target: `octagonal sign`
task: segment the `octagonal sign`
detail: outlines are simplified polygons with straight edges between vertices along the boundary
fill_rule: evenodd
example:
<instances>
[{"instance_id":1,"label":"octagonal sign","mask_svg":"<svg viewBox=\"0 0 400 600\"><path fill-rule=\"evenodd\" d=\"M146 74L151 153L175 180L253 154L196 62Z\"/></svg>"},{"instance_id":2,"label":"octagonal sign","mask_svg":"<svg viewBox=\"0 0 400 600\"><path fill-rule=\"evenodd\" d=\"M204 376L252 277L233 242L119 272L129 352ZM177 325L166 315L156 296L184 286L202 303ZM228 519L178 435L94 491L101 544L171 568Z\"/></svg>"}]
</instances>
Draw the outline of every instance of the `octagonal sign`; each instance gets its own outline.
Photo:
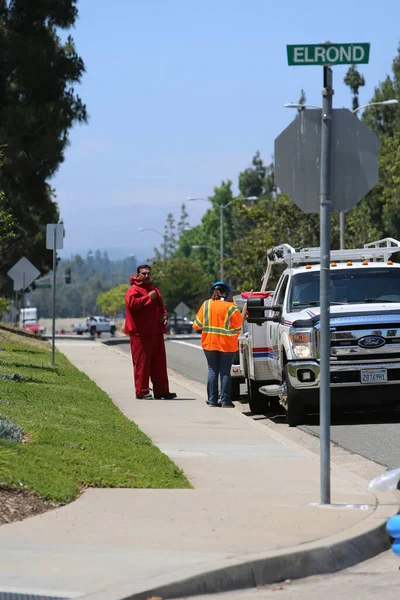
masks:
<instances>
[{"instance_id":1,"label":"octagonal sign","mask_svg":"<svg viewBox=\"0 0 400 600\"><path fill-rule=\"evenodd\" d=\"M378 166L378 140L376 135L367 127L348 109L334 109L332 119L332 169L331 212L348 211L354 206L375 186L379 179ZM304 212L311 213L319 212L321 135L321 110L308 110L304 109L293 121L275 140L275 180L279 188L293 200Z\"/></svg>"}]
</instances>

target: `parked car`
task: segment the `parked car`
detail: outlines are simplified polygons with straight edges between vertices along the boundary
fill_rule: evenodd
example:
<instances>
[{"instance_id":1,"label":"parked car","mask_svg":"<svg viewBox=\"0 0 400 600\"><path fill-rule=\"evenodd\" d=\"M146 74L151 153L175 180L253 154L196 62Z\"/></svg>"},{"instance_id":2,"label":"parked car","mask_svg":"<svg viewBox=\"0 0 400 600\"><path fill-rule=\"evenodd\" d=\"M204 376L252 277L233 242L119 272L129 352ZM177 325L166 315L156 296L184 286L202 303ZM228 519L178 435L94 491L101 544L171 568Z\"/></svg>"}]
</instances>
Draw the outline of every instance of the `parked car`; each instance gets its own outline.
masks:
<instances>
[{"instance_id":1,"label":"parked car","mask_svg":"<svg viewBox=\"0 0 400 600\"><path fill-rule=\"evenodd\" d=\"M172 335L177 334L189 334L195 332L192 328L193 320L187 318L174 315L170 315L168 324L167 329L168 334Z\"/></svg>"},{"instance_id":2,"label":"parked car","mask_svg":"<svg viewBox=\"0 0 400 600\"><path fill-rule=\"evenodd\" d=\"M113 336L115 335L116 325L114 321L111 321L107 318L103 316L88 316L85 322L78 323L73 327L73 332L79 335L86 333L88 333L92 336L96 335L99 337L104 332L109 332Z\"/></svg>"}]
</instances>

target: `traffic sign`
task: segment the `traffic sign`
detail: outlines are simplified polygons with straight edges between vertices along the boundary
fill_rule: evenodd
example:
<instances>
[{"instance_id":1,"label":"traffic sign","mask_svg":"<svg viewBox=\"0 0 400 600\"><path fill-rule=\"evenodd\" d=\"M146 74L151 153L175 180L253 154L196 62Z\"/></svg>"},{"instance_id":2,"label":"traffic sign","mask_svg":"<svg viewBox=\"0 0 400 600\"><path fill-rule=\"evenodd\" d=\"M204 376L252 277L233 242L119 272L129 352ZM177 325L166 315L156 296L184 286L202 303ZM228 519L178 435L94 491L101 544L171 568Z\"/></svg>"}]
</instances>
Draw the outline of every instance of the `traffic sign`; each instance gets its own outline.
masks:
<instances>
[{"instance_id":1,"label":"traffic sign","mask_svg":"<svg viewBox=\"0 0 400 600\"><path fill-rule=\"evenodd\" d=\"M378 166L378 137L347 109L333 109L332 114L332 171L331 208L332 212L347 212L354 206L377 184L379 179ZM321 124L321 110L304 110L300 112L292 122L275 140L275 180L279 188L293 200L305 213L316 213L320 210Z\"/></svg>"},{"instance_id":2,"label":"traffic sign","mask_svg":"<svg viewBox=\"0 0 400 600\"><path fill-rule=\"evenodd\" d=\"M55 249L63 249L64 229L63 224L47 224L46 229L46 248L52 250L54 249L54 232L56 241Z\"/></svg>"},{"instance_id":3,"label":"traffic sign","mask_svg":"<svg viewBox=\"0 0 400 600\"><path fill-rule=\"evenodd\" d=\"M366 43L328 44L291 45L287 45L287 56L289 66L320 65L320 66L327 65L327 66L349 64L369 64L370 44Z\"/></svg>"},{"instance_id":4,"label":"traffic sign","mask_svg":"<svg viewBox=\"0 0 400 600\"><path fill-rule=\"evenodd\" d=\"M25 257L23 257L6 273L14 282L14 291L24 290L40 275L40 271Z\"/></svg>"},{"instance_id":5,"label":"traffic sign","mask_svg":"<svg viewBox=\"0 0 400 600\"><path fill-rule=\"evenodd\" d=\"M174 311L176 315L183 318L190 312L190 308L183 302L180 302L176 307Z\"/></svg>"},{"instance_id":6,"label":"traffic sign","mask_svg":"<svg viewBox=\"0 0 400 600\"><path fill-rule=\"evenodd\" d=\"M52 287L51 284L36 284L36 289L48 289Z\"/></svg>"}]
</instances>

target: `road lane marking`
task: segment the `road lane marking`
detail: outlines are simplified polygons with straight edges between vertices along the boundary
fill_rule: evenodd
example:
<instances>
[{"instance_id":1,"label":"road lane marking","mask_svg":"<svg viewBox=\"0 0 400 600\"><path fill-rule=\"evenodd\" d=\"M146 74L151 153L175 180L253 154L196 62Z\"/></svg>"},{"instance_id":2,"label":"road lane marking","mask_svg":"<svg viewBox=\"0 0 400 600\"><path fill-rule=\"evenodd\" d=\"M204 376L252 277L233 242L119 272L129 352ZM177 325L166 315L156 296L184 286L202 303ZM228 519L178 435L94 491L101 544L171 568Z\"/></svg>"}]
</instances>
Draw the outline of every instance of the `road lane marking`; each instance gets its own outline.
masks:
<instances>
[{"instance_id":1,"label":"road lane marking","mask_svg":"<svg viewBox=\"0 0 400 600\"><path fill-rule=\"evenodd\" d=\"M177 343L175 344L180 344L192 347L197 349L202 350L202 347L198 345L196 345L192 343L179 340L167 340L170 342Z\"/></svg>"}]
</instances>

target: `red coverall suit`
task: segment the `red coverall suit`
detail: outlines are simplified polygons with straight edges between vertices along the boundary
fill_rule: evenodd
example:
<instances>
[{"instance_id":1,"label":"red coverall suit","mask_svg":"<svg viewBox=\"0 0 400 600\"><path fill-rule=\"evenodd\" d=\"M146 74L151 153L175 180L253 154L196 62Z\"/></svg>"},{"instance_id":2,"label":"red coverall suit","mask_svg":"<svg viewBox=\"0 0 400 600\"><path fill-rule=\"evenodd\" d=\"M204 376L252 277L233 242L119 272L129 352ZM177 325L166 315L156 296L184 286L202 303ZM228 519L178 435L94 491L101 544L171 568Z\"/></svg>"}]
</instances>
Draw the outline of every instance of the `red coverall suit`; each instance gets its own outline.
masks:
<instances>
[{"instance_id":1,"label":"red coverall suit","mask_svg":"<svg viewBox=\"0 0 400 600\"><path fill-rule=\"evenodd\" d=\"M149 377L152 381L154 396L169 393L169 387L164 340L165 327L161 321L162 317L167 311L163 303L160 291L150 283L144 283L133 275L130 279L131 286L128 290L125 298L126 308L125 333L130 335L130 341L134 373L136 396L144 396L149 393ZM156 290L158 297L153 300L148 295L151 290Z\"/></svg>"}]
</instances>

